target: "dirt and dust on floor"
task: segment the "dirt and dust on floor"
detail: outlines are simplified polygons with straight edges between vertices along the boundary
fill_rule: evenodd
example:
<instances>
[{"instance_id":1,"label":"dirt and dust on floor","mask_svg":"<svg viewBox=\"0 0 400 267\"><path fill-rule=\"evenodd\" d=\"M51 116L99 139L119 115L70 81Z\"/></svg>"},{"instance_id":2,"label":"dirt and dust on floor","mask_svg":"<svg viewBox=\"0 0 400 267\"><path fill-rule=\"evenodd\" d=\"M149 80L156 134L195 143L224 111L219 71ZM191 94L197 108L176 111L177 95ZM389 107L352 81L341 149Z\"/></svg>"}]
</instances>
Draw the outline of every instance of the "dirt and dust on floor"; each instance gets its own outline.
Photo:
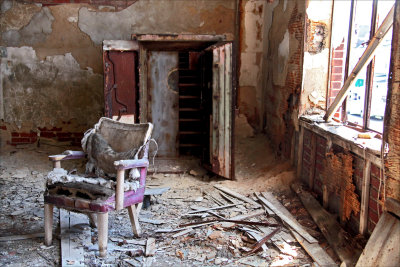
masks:
<instances>
[{"instance_id":1,"label":"dirt and dust on floor","mask_svg":"<svg viewBox=\"0 0 400 267\"><path fill-rule=\"evenodd\" d=\"M148 189L169 188L163 193L146 196L144 206L140 213L140 222L142 229L141 238L134 238L127 211L111 212L109 218L109 240L107 258L99 258L97 247L97 230L86 225L79 225L79 229L74 229L75 235L73 240L83 252L83 262L67 261L72 266L82 265L89 266L213 266L217 265L238 266L314 266L315 262L307 253L293 235L288 225L275 213L261 202L262 195L255 196L254 192L265 192L291 213L305 231L318 241L319 245L338 263L338 259L297 197L288 187L294 179L294 172L289 163L275 157L266 137L262 135L254 135L251 128L244 123L236 133L236 149L235 153L236 173L236 180L232 181L219 178L199 168L178 174L150 173L146 181ZM1 150L0 173L0 266L61 266L61 256L60 212L55 208L53 228L54 236L53 245L49 247L44 246L43 232L44 227L43 196L47 174L52 168L47 156L51 154L58 154L70 147L41 144L41 146L9 147ZM83 169L84 161L67 161L62 163L65 169ZM150 252L149 241L153 244ZM81 233L82 228L88 236Z\"/></svg>"}]
</instances>

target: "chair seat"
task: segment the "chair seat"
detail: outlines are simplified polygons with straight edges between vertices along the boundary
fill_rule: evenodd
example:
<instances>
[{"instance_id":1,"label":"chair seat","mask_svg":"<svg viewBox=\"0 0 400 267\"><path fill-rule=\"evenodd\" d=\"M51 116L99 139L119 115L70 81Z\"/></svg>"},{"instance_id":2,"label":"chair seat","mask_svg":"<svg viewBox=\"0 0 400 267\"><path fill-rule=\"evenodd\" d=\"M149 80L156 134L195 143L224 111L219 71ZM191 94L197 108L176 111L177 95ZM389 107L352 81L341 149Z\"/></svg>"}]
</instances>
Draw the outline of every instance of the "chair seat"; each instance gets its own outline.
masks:
<instances>
[{"instance_id":1,"label":"chair seat","mask_svg":"<svg viewBox=\"0 0 400 267\"><path fill-rule=\"evenodd\" d=\"M102 187L98 185L91 185L91 190L79 191L86 185L70 183L71 184L56 184L49 186L44 196L44 202L50 204L66 209L81 212L106 212L115 210L115 196L114 191L110 189L111 193L107 197ZM134 191L128 191L124 192L124 208L143 201L145 188L144 186ZM94 196L103 196L95 199L90 199ZM68 195L70 191L73 195Z\"/></svg>"},{"instance_id":2,"label":"chair seat","mask_svg":"<svg viewBox=\"0 0 400 267\"><path fill-rule=\"evenodd\" d=\"M56 168L48 174L47 185L45 196L45 202L73 210L91 212L104 212L114 210L115 194L115 188L116 182L112 180L99 177L93 178L88 178L81 175L72 175L67 173L67 171L61 168ZM140 188L138 179L133 181L126 181L124 184L124 207L137 203L143 200L144 187Z\"/></svg>"}]
</instances>

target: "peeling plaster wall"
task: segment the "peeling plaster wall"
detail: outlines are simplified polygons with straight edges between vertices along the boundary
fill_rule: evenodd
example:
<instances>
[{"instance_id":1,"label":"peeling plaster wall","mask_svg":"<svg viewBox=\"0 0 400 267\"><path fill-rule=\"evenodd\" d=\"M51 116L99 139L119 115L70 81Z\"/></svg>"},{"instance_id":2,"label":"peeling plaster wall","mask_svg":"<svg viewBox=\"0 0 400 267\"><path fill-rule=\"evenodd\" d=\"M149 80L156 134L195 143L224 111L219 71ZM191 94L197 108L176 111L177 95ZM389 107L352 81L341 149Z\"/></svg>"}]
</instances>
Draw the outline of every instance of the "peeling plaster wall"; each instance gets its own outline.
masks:
<instances>
[{"instance_id":1,"label":"peeling plaster wall","mask_svg":"<svg viewBox=\"0 0 400 267\"><path fill-rule=\"evenodd\" d=\"M262 98L263 104L262 125L265 132L271 137L271 143L278 151L283 153L287 156L290 155L290 145L293 132L297 124L298 109L302 80L302 72L304 35L305 2L300 0L295 0L291 1L277 1L272 5L267 5L268 8L266 14L272 14L272 21L264 24L268 37L268 45L264 47L267 49L264 55L262 90Z\"/></svg>"},{"instance_id":2,"label":"peeling plaster wall","mask_svg":"<svg viewBox=\"0 0 400 267\"><path fill-rule=\"evenodd\" d=\"M103 80L102 75L93 73L93 70L83 70L69 52L65 55L49 56L44 60L39 60L36 55L35 51L30 47L9 47L7 50L7 57L1 59L1 69L3 100L3 121L15 123L19 127L30 123L32 129L52 125L56 125L60 122L69 119L74 119L78 125L93 125L101 114L102 100L102 91L97 89L102 87Z\"/></svg>"},{"instance_id":3,"label":"peeling plaster wall","mask_svg":"<svg viewBox=\"0 0 400 267\"><path fill-rule=\"evenodd\" d=\"M266 67L267 53L269 45L268 38L268 32L272 22L272 11L279 1L275 1L272 4L262 0L254 1L244 0L241 2L240 49L240 71L239 78L238 101L239 109L240 113L245 115L248 121L253 128L259 132L262 128L262 120L264 111L263 98L263 91L266 74Z\"/></svg>"},{"instance_id":4,"label":"peeling plaster wall","mask_svg":"<svg viewBox=\"0 0 400 267\"><path fill-rule=\"evenodd\" d=\"M101 42L106 39L121 39L130 40L132 34L225 34L229 40L233 40L234 26L235 0L172 1L168 0L140 0L125 9L117 12L112 8L101 8L84 4L63 4L43 7L39 4L24 4L18 1L2 0L0 4L0 49L1 59L0 114L1 124L17 126L27 132L32 131L36 132L38 127L45 126L50 129L65 122L73 121L79 131L92 126L103 113L103 75Z\"/></svg>"},{"instance_id":5,"label":"peeling plaster wall","mask_svg":"<svg viewBox=\"0 0 400 267\"><path fill-rule=\"evenodd\" d=\"M299 113L302 114L308 109L314 107L325 109L326 99L326 94L328 85L329 71L330 45L331 22L333 1L319 0L308 1L308 5L306 11L306 42L304 54L303 83L300 105L300 109Z\"/></svg>"}]
</instances>

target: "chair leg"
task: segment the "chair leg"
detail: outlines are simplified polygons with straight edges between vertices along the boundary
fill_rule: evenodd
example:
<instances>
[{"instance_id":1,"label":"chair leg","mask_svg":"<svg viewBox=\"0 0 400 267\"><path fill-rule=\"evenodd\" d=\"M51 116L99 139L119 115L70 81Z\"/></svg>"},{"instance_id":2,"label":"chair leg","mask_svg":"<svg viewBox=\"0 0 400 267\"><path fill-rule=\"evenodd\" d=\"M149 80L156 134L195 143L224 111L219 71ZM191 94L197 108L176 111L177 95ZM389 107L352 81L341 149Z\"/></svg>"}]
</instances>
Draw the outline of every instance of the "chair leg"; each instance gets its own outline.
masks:
<instances>
[{"instance_id":1,"label":"chair leg","mask_svg":"<svg viewBox=\"0 0 400 267\"><path fill-rule=\"evenodd\" d=\"M90 226L93 228L97 228L97 215L94 213L87 213L89 220Z\"/></svg>"},{"instance_id":2,"label":"chair leg","mask_svg":"<svg viewBox=\"0 0 400 267\"><path fill-rule=\"evenodd\" d=\"M108 233L108 213L99 213L97 214L98 224L98 235L99 253L100 257L106 257L107 253Z\"/></svg>"},{"instance_id":3,"label":"chair leg","mask_svg":"<svg viewBox=\"0 0 400 267\"><path fill-rule=\"evenodd\" d=\"M129 216L131 223L133 232L136 237L139 237L141 233L141 230L138 219L138 213L136 207L136 205L132 205L127 207L128 209Z\"/></svg>"},{"instance_id":4,"label":"chair leg","mask_svg":"<svg viewBox=\"0 0 400 267\"><path fill-rule=\"evenodd\" d=\"M46 246L50 246L52 243L52 234L53 216L53 204L45 204L44 207L44 216L45 238L45 244Z\"/></svg>"}]
</instances>

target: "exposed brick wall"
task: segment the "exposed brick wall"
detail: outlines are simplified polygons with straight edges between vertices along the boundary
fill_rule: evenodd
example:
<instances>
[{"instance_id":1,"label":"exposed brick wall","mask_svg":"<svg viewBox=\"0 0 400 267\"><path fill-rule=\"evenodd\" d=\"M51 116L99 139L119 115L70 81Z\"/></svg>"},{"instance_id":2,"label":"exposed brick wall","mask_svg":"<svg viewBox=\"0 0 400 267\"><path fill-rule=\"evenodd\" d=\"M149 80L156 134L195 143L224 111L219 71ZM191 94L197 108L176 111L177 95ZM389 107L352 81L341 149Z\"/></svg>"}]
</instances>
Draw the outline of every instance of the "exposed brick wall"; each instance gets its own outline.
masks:
<instances>
[{"instance_id":1,"label":"exposed brick wall","mask_svg":"<svg viewBox=\"0 0 400 267\"><path fill-rule=\"evenodd\" d=\"M72 131L69 126L70 122L63 122L63 125L59 127L38 127L37 129L28 131L20 130L16 130L15 127L11 127L6 124L2 122L0 125L0 130L4 132L8 137L5 143L9 145L14 146L28 144L33 144L37 143L41 139L50 139L59 142L67 142L74 146L80 146L80 142L83 136L83 131L78 130Z\"/></svg>"},{"instance_id":2,"label":"exposed brick wall","mask_svg":"<svg viewBox=\"0 0 400 267\"><path fill-rule=\"evenodd\" d=\"M369 216L368 223L368 231L372 231L378 222L379 216L382 212L382 206L379 201L378 199L379 181L380 173L380 169L376 166L372 164L371 166L371 170L369 200L369 207L368 212ZM381 198L383 194L383 186L381 186Z\"/></svg>"},{"instance_id":3,"label":"exposed brick wall","mask_svg":"<svg viewBox=\"0 0 400 267\"><path fill-rule=\"evenodd\" d=\"M332 104L335 98L339 92L343 85L344 80L345 68L345 52L344 39L341 44L337 47L332 49L332 54L330 70L330 81L328 91L329 89L328 102L328 108ZM334 115L334 117L340 119L341 117L341 106Z\"/></svg>"},{"instance_id":4,"label":"exposed brick wall","mask_svg":"<svg viewBox=\"0 0 400 267\"><path fill-rule=\"evenodd\" d=\"M322 186L324 178L324 163L326 158L327 146L327 139L307 129L304 129L304 135L302 161L302 170L300 178L304 184L309 185L310 173L312 173L310 168L314 166L313 186L312 191L315 192L322 205L322 199L323 195L322 190ZM379 184L379 174L380 170L376 165L371 165L371 172L370 189L369 194L370 196L368 212L368 230L371 234L379 219L379 215L382 213L382 207L377 200ZM365 161L360 157L352 153L353 159L353 182L355 186L355 192L359 197L359 201L361 201L361 196L363 180L363 172ZM330 193L328 209L333 213L337 213L341 218L340 196L335 193ZM351 232L355 233L359 233L360 217L352 214L346 225ZM312 164L312 146L311 142L313 134L316 135L315 164ZM343 148L333 144L332 148L333 150L342 152Z\"/></svg>"}]
</instances>

